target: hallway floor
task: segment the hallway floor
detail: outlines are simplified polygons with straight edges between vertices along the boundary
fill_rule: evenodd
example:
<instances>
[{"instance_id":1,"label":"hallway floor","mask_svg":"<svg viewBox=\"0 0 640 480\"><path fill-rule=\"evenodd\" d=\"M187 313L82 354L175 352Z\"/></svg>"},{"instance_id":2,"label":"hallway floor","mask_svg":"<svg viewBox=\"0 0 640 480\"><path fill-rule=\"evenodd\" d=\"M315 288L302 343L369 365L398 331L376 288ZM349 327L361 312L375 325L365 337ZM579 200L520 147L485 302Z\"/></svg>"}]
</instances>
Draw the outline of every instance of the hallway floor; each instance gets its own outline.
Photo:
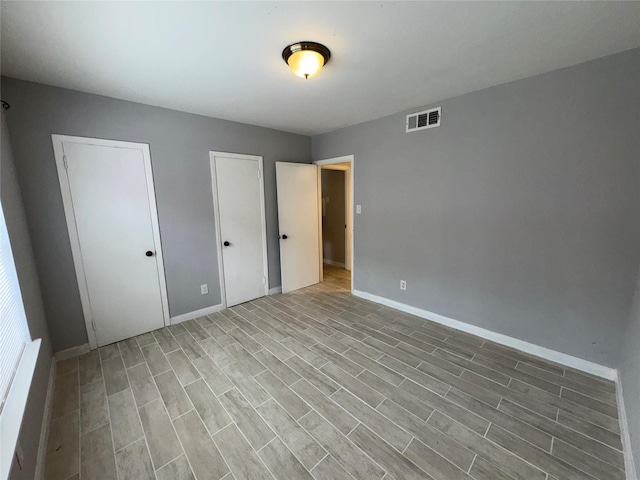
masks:
<instances>
[{"instance_id":1,"label":"hallway floor","mask_svg":"<svg viewBox=\"0 0 640 480\"><path fill-rule=\"evenodd\" d=\"M334 266L327 264L323 264L323 280L322 285L328 293L350 293L351 289L351 272L343 268Z\"/></svg>"},{"instance_id":2,"label":"hallway floor","mask_svg":"<svg viewBox=\"0 0 640 480\"><path fill-rule=\"evenodd\" d=\"M58 363L45 471L47 480L174 479L265 479L368 480L383 479L568 480L575 479L624 480L623 460L614 383L527 355L500 345L352 296L347 270L328 267L323 283L289 294L266 297L207 316L149 333Z\"/></svg>"}]
</instances>

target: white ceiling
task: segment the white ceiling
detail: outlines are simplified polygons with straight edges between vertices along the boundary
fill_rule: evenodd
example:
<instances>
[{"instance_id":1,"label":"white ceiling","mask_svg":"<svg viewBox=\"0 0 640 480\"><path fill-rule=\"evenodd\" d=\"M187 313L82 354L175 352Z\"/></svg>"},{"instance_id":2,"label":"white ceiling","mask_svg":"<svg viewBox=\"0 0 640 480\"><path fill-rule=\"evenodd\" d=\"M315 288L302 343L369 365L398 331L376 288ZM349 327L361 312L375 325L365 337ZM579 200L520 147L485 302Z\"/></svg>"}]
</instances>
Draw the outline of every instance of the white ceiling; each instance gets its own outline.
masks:
<instances>
[{"instance_id":1,"label":"white ceiling","mask_svg":"<svg viewBox=\"0 0 640 480\"><path fill-rule=\"evenodd\" d=\"M1 66L3 75L158 106L306 134L318 134L495 85L549 71L640 46L640 2L219 2L1 2ZM299 40L319 41L331 49L332 59L318 77L306 80L294 76L280 57L284 46Z\"/></svg>"}]
</instances>

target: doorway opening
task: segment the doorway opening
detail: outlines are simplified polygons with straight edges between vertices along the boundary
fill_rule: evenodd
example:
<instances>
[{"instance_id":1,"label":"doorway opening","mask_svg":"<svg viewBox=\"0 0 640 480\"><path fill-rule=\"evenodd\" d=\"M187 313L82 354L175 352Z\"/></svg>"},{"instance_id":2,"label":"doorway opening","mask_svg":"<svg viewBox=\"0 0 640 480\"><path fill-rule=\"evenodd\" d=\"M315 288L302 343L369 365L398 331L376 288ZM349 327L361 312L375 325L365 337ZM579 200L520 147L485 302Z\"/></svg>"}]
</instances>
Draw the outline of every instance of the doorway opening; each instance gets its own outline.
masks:
<instances>
[{"instance_id":1,"label":"doorway opening","mask_svg":"<svg viewBox=\"0 0 640 480\"><path fill-rule=\"evenodd\" d=\"M316 162L320 168L319 175L319 203L322 282L332 290L352 292L353 247L353 204L352 200L353 180L353 156L348 156Z\"/></svg>"}]
</instances>

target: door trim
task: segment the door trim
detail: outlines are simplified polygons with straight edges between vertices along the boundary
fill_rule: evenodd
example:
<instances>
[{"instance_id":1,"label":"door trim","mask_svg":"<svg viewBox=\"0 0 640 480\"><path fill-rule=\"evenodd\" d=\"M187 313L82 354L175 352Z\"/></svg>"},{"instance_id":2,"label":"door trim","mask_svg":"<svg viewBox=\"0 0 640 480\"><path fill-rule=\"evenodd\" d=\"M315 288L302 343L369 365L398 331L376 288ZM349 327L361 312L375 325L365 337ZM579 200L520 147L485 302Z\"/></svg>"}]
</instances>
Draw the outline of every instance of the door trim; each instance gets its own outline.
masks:
<instances>
[{"instance_id":1,"label":"door trim","mask_svg":"<svg viewBox=\"0 0 640 480\"><path fill-rule=\"evenodd\" d=\"M147 193L150 209L153 236L156 252L156 262L157 266L164 326L170 325L167 289L155 194L155 190L150 155L150 149L148 144L83 137L52 134L54 153L66 221L81 301L89 345L92 350L97 348L97 339L91 314L89 297L74 212L69 182L64 162L63 142L87 145L134 149L142 151L145 171Z\"/></svg>"},{"instance_id":2,"label":"door trim","mask_svg":"<svg viewBox=\"0 0 640 480\"><path fill-rule=\"evenodd\" d=\"M261 219L263 252L264 292L265 296L269 295L269 276L267 246L266 229L266 216L263 161L262 156L215 151L209 151L214 211L218 264L218 269L221 297L221 301L222 309L227 308L226 289L224 275L224 271L221 232L217 183L217 177L215 161L216 157L234 158L244 160L255 160L258 164L260 179L259 185L260 189Z\"/></svg>"},{"instance_id":3,"label":"door trim","mask_svg":"<svg viewBox=\"0 0 640 480\"><path fill-rule=\"evenodd\" d=\"M317 165L319 169L323 166L344 163L350 163L350 204L351 208L350 215L351 243L350 242L351 258L351 263L350 267L351 275L351 293L354 293L354 261L355 257L354 244L355 230L354 226L355 206L354 184L355 178L355 155L349 155L314 161L313 164ZM322 266L323 259L322 244L322 228L320 228L320 256L321 268ZM320 226L322 219L322 212L321 207L319 208ZM321 190L319 190L319 201L321 204Z\"/></svg>"}]
</instances>

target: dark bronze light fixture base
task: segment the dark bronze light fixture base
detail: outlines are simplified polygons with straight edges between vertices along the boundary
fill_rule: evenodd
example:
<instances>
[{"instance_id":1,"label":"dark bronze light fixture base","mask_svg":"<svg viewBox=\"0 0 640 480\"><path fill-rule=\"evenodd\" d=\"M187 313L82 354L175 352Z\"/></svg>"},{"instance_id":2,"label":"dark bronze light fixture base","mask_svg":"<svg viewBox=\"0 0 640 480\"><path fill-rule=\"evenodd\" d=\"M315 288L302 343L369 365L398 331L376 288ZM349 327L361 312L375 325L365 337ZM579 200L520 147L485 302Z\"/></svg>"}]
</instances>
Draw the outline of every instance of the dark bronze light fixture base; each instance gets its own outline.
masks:
<instances>
[{"instance_id":1,"label":"dark bronze light fixture base","mask_svg":"<svg viewBox=\"0 0 640 480\"><path fill-rule=\"evenodd\" d=\"M288 46L283 50L282 55L284 60L288 65L288 60L291 55L296 52L305 50L309 50L314 51L320 54L324 59L324 64L327 64L331 56L330 50L325 46L317 42L305 41L294 43Z\"/></svg>"}]
</instances>

